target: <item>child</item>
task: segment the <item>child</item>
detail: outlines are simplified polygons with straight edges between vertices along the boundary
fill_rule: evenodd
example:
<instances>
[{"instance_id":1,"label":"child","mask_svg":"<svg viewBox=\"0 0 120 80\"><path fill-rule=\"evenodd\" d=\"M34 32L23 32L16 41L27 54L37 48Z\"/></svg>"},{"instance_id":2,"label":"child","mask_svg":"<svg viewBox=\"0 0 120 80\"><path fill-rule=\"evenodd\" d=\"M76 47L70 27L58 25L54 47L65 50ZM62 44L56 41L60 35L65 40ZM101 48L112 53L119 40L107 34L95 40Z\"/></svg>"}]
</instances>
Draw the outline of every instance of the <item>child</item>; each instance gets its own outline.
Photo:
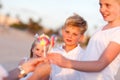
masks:
<instances>
[{"instance_id":1,"label":"child","mask_svg":"<svg viewBox=\"0 0 120 80\"><path fill-rule=\"evenodd\" d=\"M84 73L82 75L80 80L115 80L115 75L116 75L120 65L120 0L99 0L100 7L100 11L104 19L104 20L108 22L108 24L103 27L96 32L91 38L86 49L85 55L83 55L82 61L76 61L70 60L60 55L56 54L51 54L47 57L50 59L51 59L53 63L58 65L62 67L76 69L74 70L84 71Z\"/></svg>"},{"instance_id":2,"label":"child","mask_svg":"<svg viewBox=\"0 0 120 80\"><path fill-rule=\"evenodd\" d=\"M20 62L20 65L26 61L31 58L41 58L46 57L46 54L50 44L50 40L48 36L44 34L40 35L41 36L37 35L36 34L35 39L32 45L31 49L30 58L26 58ZM26 80L34 73L33 72L29 73L25 78L19 79L22 80Z\"/></svg>"},{"instance_id":3,"label":"child","mask_svg":"<svg viewBox=\"0 0 120 80\"><path fill-rule=\"evenodd\" d=\"M69 59L76 60L80 60L80 58L82 55L83 51L79 44L79 41L81 41L87 28L87 22L80 16L76 14L72 16L71 16L68 18L67 19L62 29L62 35L64 43L65 44L61 46L53 49L51 52L55 52L60 54ZM80 72L75 70L66 68L62 68L58 66L54 65L52 65L52 68L50 76L50 80L80 80Z\"/></svg>"}]
</instances>

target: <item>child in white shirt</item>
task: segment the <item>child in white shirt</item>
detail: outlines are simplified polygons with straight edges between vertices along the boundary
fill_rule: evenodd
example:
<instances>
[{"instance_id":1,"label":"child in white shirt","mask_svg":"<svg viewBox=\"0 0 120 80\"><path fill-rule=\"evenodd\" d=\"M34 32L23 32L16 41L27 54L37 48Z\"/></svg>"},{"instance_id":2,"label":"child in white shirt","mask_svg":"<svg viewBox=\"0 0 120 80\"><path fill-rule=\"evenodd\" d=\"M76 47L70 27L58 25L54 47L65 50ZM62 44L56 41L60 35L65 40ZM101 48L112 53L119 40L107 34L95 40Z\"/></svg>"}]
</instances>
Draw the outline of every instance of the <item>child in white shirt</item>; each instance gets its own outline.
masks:
<instances>
[{"instance_id":1,"label":"child in white shirt","mask_svg":"<svg viewBox=\"0 0 120 80\"><path fill-rule=\"evenodd\" d=\"M71 16L68 18L67 19L64 26L63 25L62 31L62 35L64 43L64 45L54 48L51 52L53 52L61 54L65 57L69 59L76 60L78 60L78 62L83 54L83 50L80 46L79 43L82 39L87 28L87 22L80 16L76 14L72 16ZM52 65L52 68L50 76L50 80L80 80L80 72L76 70L66 68L62 68L56 65Z\"/></svg>"}]
</instances>

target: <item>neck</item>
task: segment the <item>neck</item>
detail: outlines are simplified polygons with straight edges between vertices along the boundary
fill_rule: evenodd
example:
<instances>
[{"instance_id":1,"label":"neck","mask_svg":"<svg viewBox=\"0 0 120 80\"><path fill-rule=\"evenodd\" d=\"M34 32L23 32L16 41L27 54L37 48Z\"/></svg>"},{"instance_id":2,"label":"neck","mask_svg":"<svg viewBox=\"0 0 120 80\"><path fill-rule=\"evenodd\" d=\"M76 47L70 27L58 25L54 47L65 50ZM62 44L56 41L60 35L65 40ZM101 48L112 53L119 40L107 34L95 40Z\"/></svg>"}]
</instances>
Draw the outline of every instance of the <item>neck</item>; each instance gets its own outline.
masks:
<instances>
[{"instance_id":1,"label":"neck","mask_svg":"<svg viewBox=\"0 0 120 80\"><path fill-rule=\"evenodd\" d=\"M117 21L109 21L107 25L105 26L103 30L104 30L117 27L120 26L120 20L115 20Z\"/></svg>"},{"instance_id":2,"label":"neck","mask_svg":"<svg viewBox=\"0 0 120 80\"><path fill-rule=\"evenodd\" d=\"M63 47L66 52L68 52L78 46L76 45L67 45L63 46Z\"/></svg>"}]
</instances>

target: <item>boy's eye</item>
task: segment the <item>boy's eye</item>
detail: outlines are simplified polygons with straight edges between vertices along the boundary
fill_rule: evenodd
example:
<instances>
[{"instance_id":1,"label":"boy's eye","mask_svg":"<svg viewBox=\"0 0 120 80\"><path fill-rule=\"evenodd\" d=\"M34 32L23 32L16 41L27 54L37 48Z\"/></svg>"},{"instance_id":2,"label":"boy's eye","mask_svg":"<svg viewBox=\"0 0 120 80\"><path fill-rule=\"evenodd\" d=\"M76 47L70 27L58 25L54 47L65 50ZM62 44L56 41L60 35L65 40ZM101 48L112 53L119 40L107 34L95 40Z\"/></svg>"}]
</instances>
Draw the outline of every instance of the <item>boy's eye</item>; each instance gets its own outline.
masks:
<instances>
[{"instance_id":1,"label":"boy's eye","mask_svg":"<svg viewBox=\"0 0 120 80\"><path fill-rule=\"evenodd\" d=\"M67 33L69 33L69 31L64 31Z\"/></svg>"},{"instance_id":2,"label":"boy's eye","mask_svg":"<svg viewBox=\"0 0 120 80\"><path fill-rule=\"evenodd\" d=\"M72 34L75 36L77 36L77 34L75 33Z\"/></svg>"},{"instance_id":3,"label":"boy's eye","mask_svg":"<svg viewBox=\"0 0 120 80\"><path fill-rule=\"evenodd\" d=\"M109 4L105 4L107 5L105 6L109 8L111 6Z\"/></svg>"}]
</instances>

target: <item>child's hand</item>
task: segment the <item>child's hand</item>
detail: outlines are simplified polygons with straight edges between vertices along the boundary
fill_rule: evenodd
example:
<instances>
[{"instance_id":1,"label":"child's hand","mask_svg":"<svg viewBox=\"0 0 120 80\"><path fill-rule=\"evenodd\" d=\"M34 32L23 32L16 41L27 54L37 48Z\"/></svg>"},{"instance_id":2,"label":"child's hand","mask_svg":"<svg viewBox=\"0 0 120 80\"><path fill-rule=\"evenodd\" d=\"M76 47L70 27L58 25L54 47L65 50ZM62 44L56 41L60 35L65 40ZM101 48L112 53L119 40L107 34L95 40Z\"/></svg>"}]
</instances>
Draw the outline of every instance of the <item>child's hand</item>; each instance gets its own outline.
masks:
<instances>
[{"instance_id":1,"label":"child's hand","mask_svg":"<svg viewBox=\"0 0 120 80\"><path fill-rule=\"evenodd\" d=\"M69 67L71 63L69 62L71 61L60 54L56 53L51 53L47 55L47 57L50 62L51 63L55 64L61 67Z\"/></svg>"},{"instance_id":2,"label":"child's hand","mask_svg":"<svg viewBox=\"0 0 120 80\"><path fill-rule=\"evenodd\" d=\"M35 70L36 66L39 64L41 64L45 61L47 61L43 58L33 58L29 60L21 65L21 66L26 73L26 74Z\"/></svg>"}]
</instances>

